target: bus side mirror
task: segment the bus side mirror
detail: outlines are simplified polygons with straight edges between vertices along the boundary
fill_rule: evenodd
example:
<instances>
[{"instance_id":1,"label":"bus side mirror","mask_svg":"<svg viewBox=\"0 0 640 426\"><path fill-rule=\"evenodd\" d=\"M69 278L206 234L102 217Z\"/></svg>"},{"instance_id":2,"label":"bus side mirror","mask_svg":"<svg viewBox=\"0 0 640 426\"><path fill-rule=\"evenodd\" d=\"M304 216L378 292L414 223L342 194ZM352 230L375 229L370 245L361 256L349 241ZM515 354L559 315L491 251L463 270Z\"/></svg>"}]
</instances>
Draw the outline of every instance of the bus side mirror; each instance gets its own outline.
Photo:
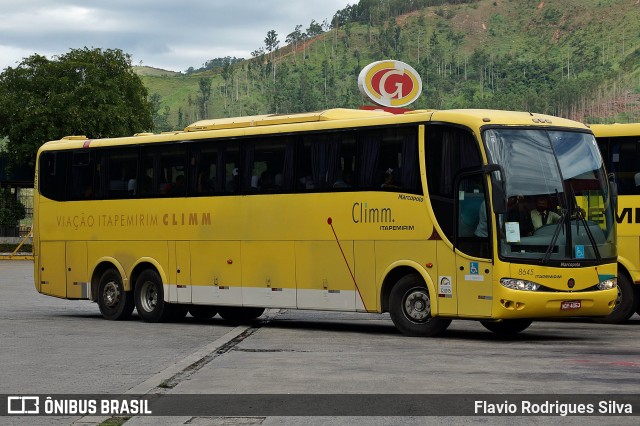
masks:
<instances>
[{"instance_id":1,"label":"bus side mirror","mask_svg":"<svg viewBox=\"0 0 640 426\"><path fill-rule=\"evenodd\" d=\"M504 178L504 169L499 164L490 164L483 167L483 173L491 175L492 191L492 205L494 213L499 214L503 214L507 212L507 202Z\"/></svg>"}]
</instances>

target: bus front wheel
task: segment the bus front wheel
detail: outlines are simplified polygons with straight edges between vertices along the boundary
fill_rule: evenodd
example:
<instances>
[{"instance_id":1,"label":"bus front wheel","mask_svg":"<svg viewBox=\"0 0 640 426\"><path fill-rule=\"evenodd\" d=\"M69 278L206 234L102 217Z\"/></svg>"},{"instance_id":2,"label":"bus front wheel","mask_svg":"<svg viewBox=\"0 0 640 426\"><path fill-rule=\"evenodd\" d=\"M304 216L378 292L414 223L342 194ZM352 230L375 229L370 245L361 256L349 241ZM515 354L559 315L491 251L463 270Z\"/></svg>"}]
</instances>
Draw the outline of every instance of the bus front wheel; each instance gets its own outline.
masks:
<instances>
[{"instance_id":1,"label":"bus front wheel","mask_svg":"<svg viewBox=\"0 0 640 426\"><path fill-rule=\"evenodd\" d=\"M158 273L153 270L146 270L141 273L136 282L134 293L135 299L135 305L138 313L144 321L156 323L166 321L172 319L172 310L170 305L164 301L164 291L161 279Z\"/></svg>"},{"instance_id":2,"label":"bus front wheel","mask_svg":"<svg viewBox=\"0 0 640 426\"><path fill-rule=\"evenodd\" d=\"M401 278L392 289L389 300L389 312L392 320L397 329L407 336L421 336L425 337L434 336L444 331L452 320L431 316L431 302L428 289L419 275L415 274L409 274Z\"/></svg>"},{"instance_id":3,"label":"bus front wheel","mask_svg":"<svg viewBox=\"0 0 640 426\"><path fill-rule=\"evenodd\" d=\"M634 286L625 273L620 273L617 279L618 294L615 306L612 313L600 320L601 323L614 324L622 323L630 318L634 313L638 305L637 295L634 289Z\"/></svg>"},{"instance_id":4,"label":"bus front wheel","mask_svg":"<svg viewBox=\"0 0 640 426\"><path fill-rule=\"evenodd\" d=\"M505 336L513 335L523 331L529 327L532 323L532 320L520 319L508 319L497 322L487 321L481 321L481 324L487 329L498 335Z\"/></svg>"}]
</instances>

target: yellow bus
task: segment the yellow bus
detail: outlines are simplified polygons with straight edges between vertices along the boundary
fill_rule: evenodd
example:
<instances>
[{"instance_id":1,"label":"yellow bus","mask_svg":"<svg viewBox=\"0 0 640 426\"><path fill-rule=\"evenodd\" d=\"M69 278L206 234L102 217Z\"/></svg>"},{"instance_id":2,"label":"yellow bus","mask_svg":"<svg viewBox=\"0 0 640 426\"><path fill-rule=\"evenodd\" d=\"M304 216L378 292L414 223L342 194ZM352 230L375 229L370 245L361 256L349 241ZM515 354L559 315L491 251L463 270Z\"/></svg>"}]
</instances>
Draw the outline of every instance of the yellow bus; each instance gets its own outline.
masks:
<instances>
[{"instance_id":1,"label":"yellow bus","mask_svg":"<svg viewBox=\"0 0 640 426\"><path fill-rule=\"evenodd\" d=\"M153 322L182 319L186 315L239 321L259 317L266 308L303 309L389 313L397 329L410 336L438 335L456 318L478 320L495 333L516 333L527 328L534 318L609 315L616 301L616 239L613 201L592 132L583 124L544 115L486 110L415 111L397 115L381 111L333 109L310 113L201 120L182 131L97 140L75 135L44 144L38 152L34 212L35 286L39 292L60 298L94 300L105 318L116 321L130 316L135 308L143 320ZM560 219L534 230L514 216L544 196ZM599 205L600 223L576 214L576 202Z\"/></svg>"},{"instance_id":2,"label":"yellow bus","mask_svg":"<svg viewBox=\"0 0 640 426\"><path fill-rule=\"evenodd\" d=\"M629 124L608 124L590 126L596 137L608 171L614 176L619 195L619 202L616 217L619 236L618 278L619 298L613 313L606 319L610 322L619 323L627 320L636 312L640 313L639 301L640 297L640 169L640 122Z\"/></svg>"}]
</instances>

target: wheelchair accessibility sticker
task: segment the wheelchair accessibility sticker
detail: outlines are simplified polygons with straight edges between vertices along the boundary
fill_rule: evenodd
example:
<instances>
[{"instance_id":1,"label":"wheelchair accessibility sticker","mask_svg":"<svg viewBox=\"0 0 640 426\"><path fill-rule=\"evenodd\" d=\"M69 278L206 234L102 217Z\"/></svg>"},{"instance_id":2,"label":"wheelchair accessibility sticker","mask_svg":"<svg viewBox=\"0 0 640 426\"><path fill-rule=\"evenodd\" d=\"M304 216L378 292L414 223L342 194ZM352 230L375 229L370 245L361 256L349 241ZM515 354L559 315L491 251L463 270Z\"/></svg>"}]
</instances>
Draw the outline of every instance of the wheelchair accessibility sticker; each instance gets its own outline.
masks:
<instances>
[{"instance_id":1,"label":"wheelchair accessibility sticker","mask_svg":"<svg viewBox=\"0 0 640 426\"><path fill-rule=\"evenodd\" d=\"M584 245L576 245L575 250L575 255L576 259L584 259L585 257L585 252Z\"/></svg>"},{"instance_id":2,"label":"wheelchair accessibility sticker","mask_svg":"<svg viewBox=\"0 0 640 426\"><path fill-rule=\"evenodd\" d=\"M484 276L480 275L479 268L479 263L477 262L470 262L469 267L469 274L464 276L466 282L467 281L484 281Z\"/></svg>"}]
</instances>

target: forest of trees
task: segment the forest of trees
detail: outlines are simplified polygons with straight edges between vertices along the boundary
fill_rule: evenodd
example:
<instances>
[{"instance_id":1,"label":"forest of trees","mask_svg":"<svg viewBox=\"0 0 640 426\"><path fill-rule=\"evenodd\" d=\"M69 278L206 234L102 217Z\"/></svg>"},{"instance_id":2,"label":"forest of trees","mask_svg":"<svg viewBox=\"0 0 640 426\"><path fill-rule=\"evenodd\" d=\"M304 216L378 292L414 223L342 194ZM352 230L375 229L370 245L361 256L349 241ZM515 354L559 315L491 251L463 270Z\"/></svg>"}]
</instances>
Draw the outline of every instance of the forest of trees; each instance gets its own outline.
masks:
<instances>
[{"instance_id":1,"label":"forest of trees","mask_svg":"<svg viewBox=\"0 0 640 426\"><path fill-rule=\"evenodd\" d=\"M585 121L597 122L608 116L640 121L638 89L640 85L640 20L630 16L615 22L623 29L612 35L610 27L594 18L588 26L582 21L594 13L587 10L575 14L576 0L564 5L545 5L529 0L501 3L478 0L363 0L336 12L330 21L312 22L307 26L295 25L293 31L283 36L272 30L265 35L264 44L253 51L250 59L220 58L206 63L215 64L214 71L191 76L198 79L197 88L182 105L173 105L171 110L156 107L156 131L180 128L197 119L271 113L291 113L335 107L358 107L364 103L356 84L357 75L365 64L382 59L398 59L409 63L421 74L424 84L423 93L413 108L488 108L521 110L552 114ZM460 24L471 15L482 21L483 32L476 34ZM610 3L625 3L625 0L611 0ZM524 27L528 33L519 34Z\"/></svg>"},{"instance_id":2,"label":"forest of trees","mask_svg":"<svg viewBox=\"0 0 640 426\"><path fill-rule=\"evenodd\" d=\"M231 57L227 56L213 59L205 62L201 68L195 69L192 67L188 68L185 73L189 75L209 70L214 70L217 68L221 68L226 65L232 65L245 59L241 58Z\"/></svg>"}]
</instances>

